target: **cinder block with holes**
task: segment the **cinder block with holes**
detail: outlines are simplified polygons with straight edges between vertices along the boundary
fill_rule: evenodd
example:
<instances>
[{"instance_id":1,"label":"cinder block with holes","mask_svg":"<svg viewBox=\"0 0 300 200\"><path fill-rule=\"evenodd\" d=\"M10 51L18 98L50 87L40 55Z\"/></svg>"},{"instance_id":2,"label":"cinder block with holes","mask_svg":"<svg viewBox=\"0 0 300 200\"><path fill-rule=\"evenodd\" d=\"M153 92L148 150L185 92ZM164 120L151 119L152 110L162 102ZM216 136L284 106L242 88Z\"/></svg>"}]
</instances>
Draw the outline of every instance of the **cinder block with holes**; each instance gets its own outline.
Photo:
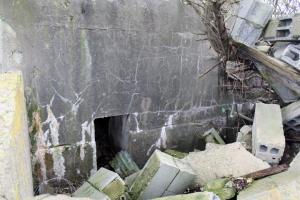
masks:
<instances>
[{"instance_id":1,"label":"cinder block with holes","mask_svg":"<svg viewBox=\"0 0 300 200\"><path fill-rule=\"evenodd\" d=\"M291 44L287 46L283 52L281 57L280 58L280 59L296 68L296 69L300 70L300 45L297 45Z\"/></svg>"},{"instance_id":2,"label":"cinder block with holes","mask_svg":"<svg viewBox=\"0 0 300 200\"><path fill-rule=\"evenodd\" d=\"M252 129L252 153L257 157L271 164L278 164L283 154L285 147L285 140L283 128L281 110L279 105L273 104L269 104L257 103L256 106L253 126Z\"/></svg>"},{"instance_id":3,"label":"cinder block with holes","mask_svg":"<svg viewBox=\"0 0 300 200\"><path fill-rule=\"evenodd\" d=\"M298 24L300 23L300 14L296 14L295 16L291 16L279 19L271 20L265 30L264 35L264 39L267 41L280 41L299 40L300 36L300 28Z\"/></svg>"},{"instance_id":4,"label":"cinder block with holes","mask_svg":"<svg viewBox=\"0 0 300 200\"><path fill-rule=\"evenodd\" d=\"M282 116L283 120L284 128L285 133L290 134L300 134L300 101L297 101L283 108L282 109Z\"/></svg>"}]
</instances>

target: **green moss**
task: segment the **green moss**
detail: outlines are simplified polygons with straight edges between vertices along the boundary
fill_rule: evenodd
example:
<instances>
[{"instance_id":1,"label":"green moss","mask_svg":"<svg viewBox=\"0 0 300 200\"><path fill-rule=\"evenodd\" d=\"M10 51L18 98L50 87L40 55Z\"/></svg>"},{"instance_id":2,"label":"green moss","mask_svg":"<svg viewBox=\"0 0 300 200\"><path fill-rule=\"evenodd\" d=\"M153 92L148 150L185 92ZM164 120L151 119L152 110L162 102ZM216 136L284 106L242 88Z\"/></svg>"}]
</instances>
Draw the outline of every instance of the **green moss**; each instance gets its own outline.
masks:
<instances>
[{"instance_id":1,"label":"green moss","mask_svg":"<svg viewBox=\"0 0 300 200\"><path fill-rule=\"evenodd\" d=\"M104 193L113 200L118 200L122 194L123 195L125 192L125 187L123 183L118 179L113 180L107 187L106 187L101 191Z\"/></svg>"},{"instance_id":2,"label":"green moss","mask_svg":"<svg viewBox=\"0 0 300 200\"><path fill-rule=\"evenodd\" d=\"M187 156L189 154L178 151L170 149L166 149L168 150L165 150L165 153L179 159L181 159Z\"/></svg>"},{"instance_id":3,"label":"green moss","mask_svg":"<svg viewBox=\"0 0 300 200\"><path fill-rule=\"evenodd\" d=\"M156 173L159 169L160 163L159 159L156 154L153 154L150 158L141 172L133 184L130 189L130 194L132 199L138 199L141 194L144 190L149 184L151 180Z\"/></svg>"}]
</instances>

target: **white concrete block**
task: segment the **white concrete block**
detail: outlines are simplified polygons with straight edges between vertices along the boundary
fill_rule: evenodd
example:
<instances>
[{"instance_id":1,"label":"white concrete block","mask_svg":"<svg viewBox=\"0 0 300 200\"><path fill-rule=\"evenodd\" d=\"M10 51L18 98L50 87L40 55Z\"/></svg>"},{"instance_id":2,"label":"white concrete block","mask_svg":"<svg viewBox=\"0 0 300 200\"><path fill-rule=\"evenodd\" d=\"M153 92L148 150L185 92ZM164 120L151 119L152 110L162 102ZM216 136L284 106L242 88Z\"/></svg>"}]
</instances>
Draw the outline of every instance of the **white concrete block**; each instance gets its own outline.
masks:
<instances>
[{"instance_id":1,"label":"white concrete block","mask_svg":"<svg viewBox=\"0 0 300 200\"><path fill-rule=\"evenodd\" d=\"M257 103L255 113L253 126L252 131L252 153L257 157L271 164L275 164L279 163L284 152L285 146L285 140L283 128L281 111L279 105L269 104Z\"/></svg>"}]
</instances>

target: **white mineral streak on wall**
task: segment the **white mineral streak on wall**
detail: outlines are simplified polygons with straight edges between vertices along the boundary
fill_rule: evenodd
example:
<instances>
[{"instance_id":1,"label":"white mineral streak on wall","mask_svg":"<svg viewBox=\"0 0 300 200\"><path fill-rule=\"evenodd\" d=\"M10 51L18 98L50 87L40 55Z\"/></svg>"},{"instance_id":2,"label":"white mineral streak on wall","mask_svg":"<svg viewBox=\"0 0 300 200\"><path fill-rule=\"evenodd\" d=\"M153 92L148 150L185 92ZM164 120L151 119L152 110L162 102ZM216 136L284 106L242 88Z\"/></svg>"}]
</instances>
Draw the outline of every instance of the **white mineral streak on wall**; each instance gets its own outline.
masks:
<instances>
[{"instance_id":1,"label":"white mineral streak on wall","mask_svg":"<svg viewBox=\"0 0 300 200\"><path fill-rule=\"evenodd\" d=\"M95 133L94 123L93 120L90 124L91 134L91 144L93 151L93 168L90 173L92 174L90 175L94 175L97 171L97 163L96 148Z\"/></svg>"},{"instance_id":2,"label":"white mineral streak on wall","mask_svg":"<svg viewBox=\"0 0 300 200\"><path fill-rule=\"evenodd\" d=\"M166 128L173 128L173 121L174 117L178 114L176 113L174 114L173 114L169 116L167 121L163 127L162 127L161 131L160 136L156 142L152 145L151 146L148 150L147 153L148 156L152 153L153 149L158 148L158 149L161 148L166 148L167 146L167 139L168 139L167 137Z\"/></svg>"},{"instance_id":3,"label":"white mineral streak on wall","mask_svg":"<svg viewBox=\"0 0 300 200\"><path fill-rule=\"evenodd\" d=\"M52 154L53 158L53 168L55 175L59 177L60 178L64 177L65 171L64 161L65 162L63 155L62 154L64 147L55 147L59 145L59 123L56 118L51 109L50 105L47 105L47 111L48 115L47 120L43 123L45 124L49 124L50 134L51 139L53 148L49 149L49 152ZM52 98L51 102L53 100Z\"/></svg>"},{"instance_id":4,"label":"white mineral streak on wall","mask_svg":"<svg viewBox=\"0 0 300 200\"><path fill-rule=\"evenodd\" d=\"M138 113L133 113L134 117L135 115L136 129L137 134L138 133L142 132L142 131L139 126L139 123L137 117L138 117Z\"/></svg>"}]
</instances>

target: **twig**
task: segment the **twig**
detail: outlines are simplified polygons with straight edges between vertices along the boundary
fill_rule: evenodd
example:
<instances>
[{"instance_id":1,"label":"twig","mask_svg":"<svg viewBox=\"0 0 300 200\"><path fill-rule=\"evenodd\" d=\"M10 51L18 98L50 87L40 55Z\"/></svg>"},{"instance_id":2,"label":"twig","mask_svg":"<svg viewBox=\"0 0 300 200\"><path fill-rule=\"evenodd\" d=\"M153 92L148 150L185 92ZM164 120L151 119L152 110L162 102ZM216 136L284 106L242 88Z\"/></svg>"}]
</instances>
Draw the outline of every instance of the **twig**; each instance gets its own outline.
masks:
<instances>
[{"instance_id":1,"label":"twig","mask_svg":"<svg viewBox=\"0 0 300 200\"><path fill-rule=\"evenodd\" d=\"M213 66L203 73L198 77L199 79L203 77L204 76L217 67L224 62L222 61L220 61L220 62Z\"/></svg>"}]
</instances>

